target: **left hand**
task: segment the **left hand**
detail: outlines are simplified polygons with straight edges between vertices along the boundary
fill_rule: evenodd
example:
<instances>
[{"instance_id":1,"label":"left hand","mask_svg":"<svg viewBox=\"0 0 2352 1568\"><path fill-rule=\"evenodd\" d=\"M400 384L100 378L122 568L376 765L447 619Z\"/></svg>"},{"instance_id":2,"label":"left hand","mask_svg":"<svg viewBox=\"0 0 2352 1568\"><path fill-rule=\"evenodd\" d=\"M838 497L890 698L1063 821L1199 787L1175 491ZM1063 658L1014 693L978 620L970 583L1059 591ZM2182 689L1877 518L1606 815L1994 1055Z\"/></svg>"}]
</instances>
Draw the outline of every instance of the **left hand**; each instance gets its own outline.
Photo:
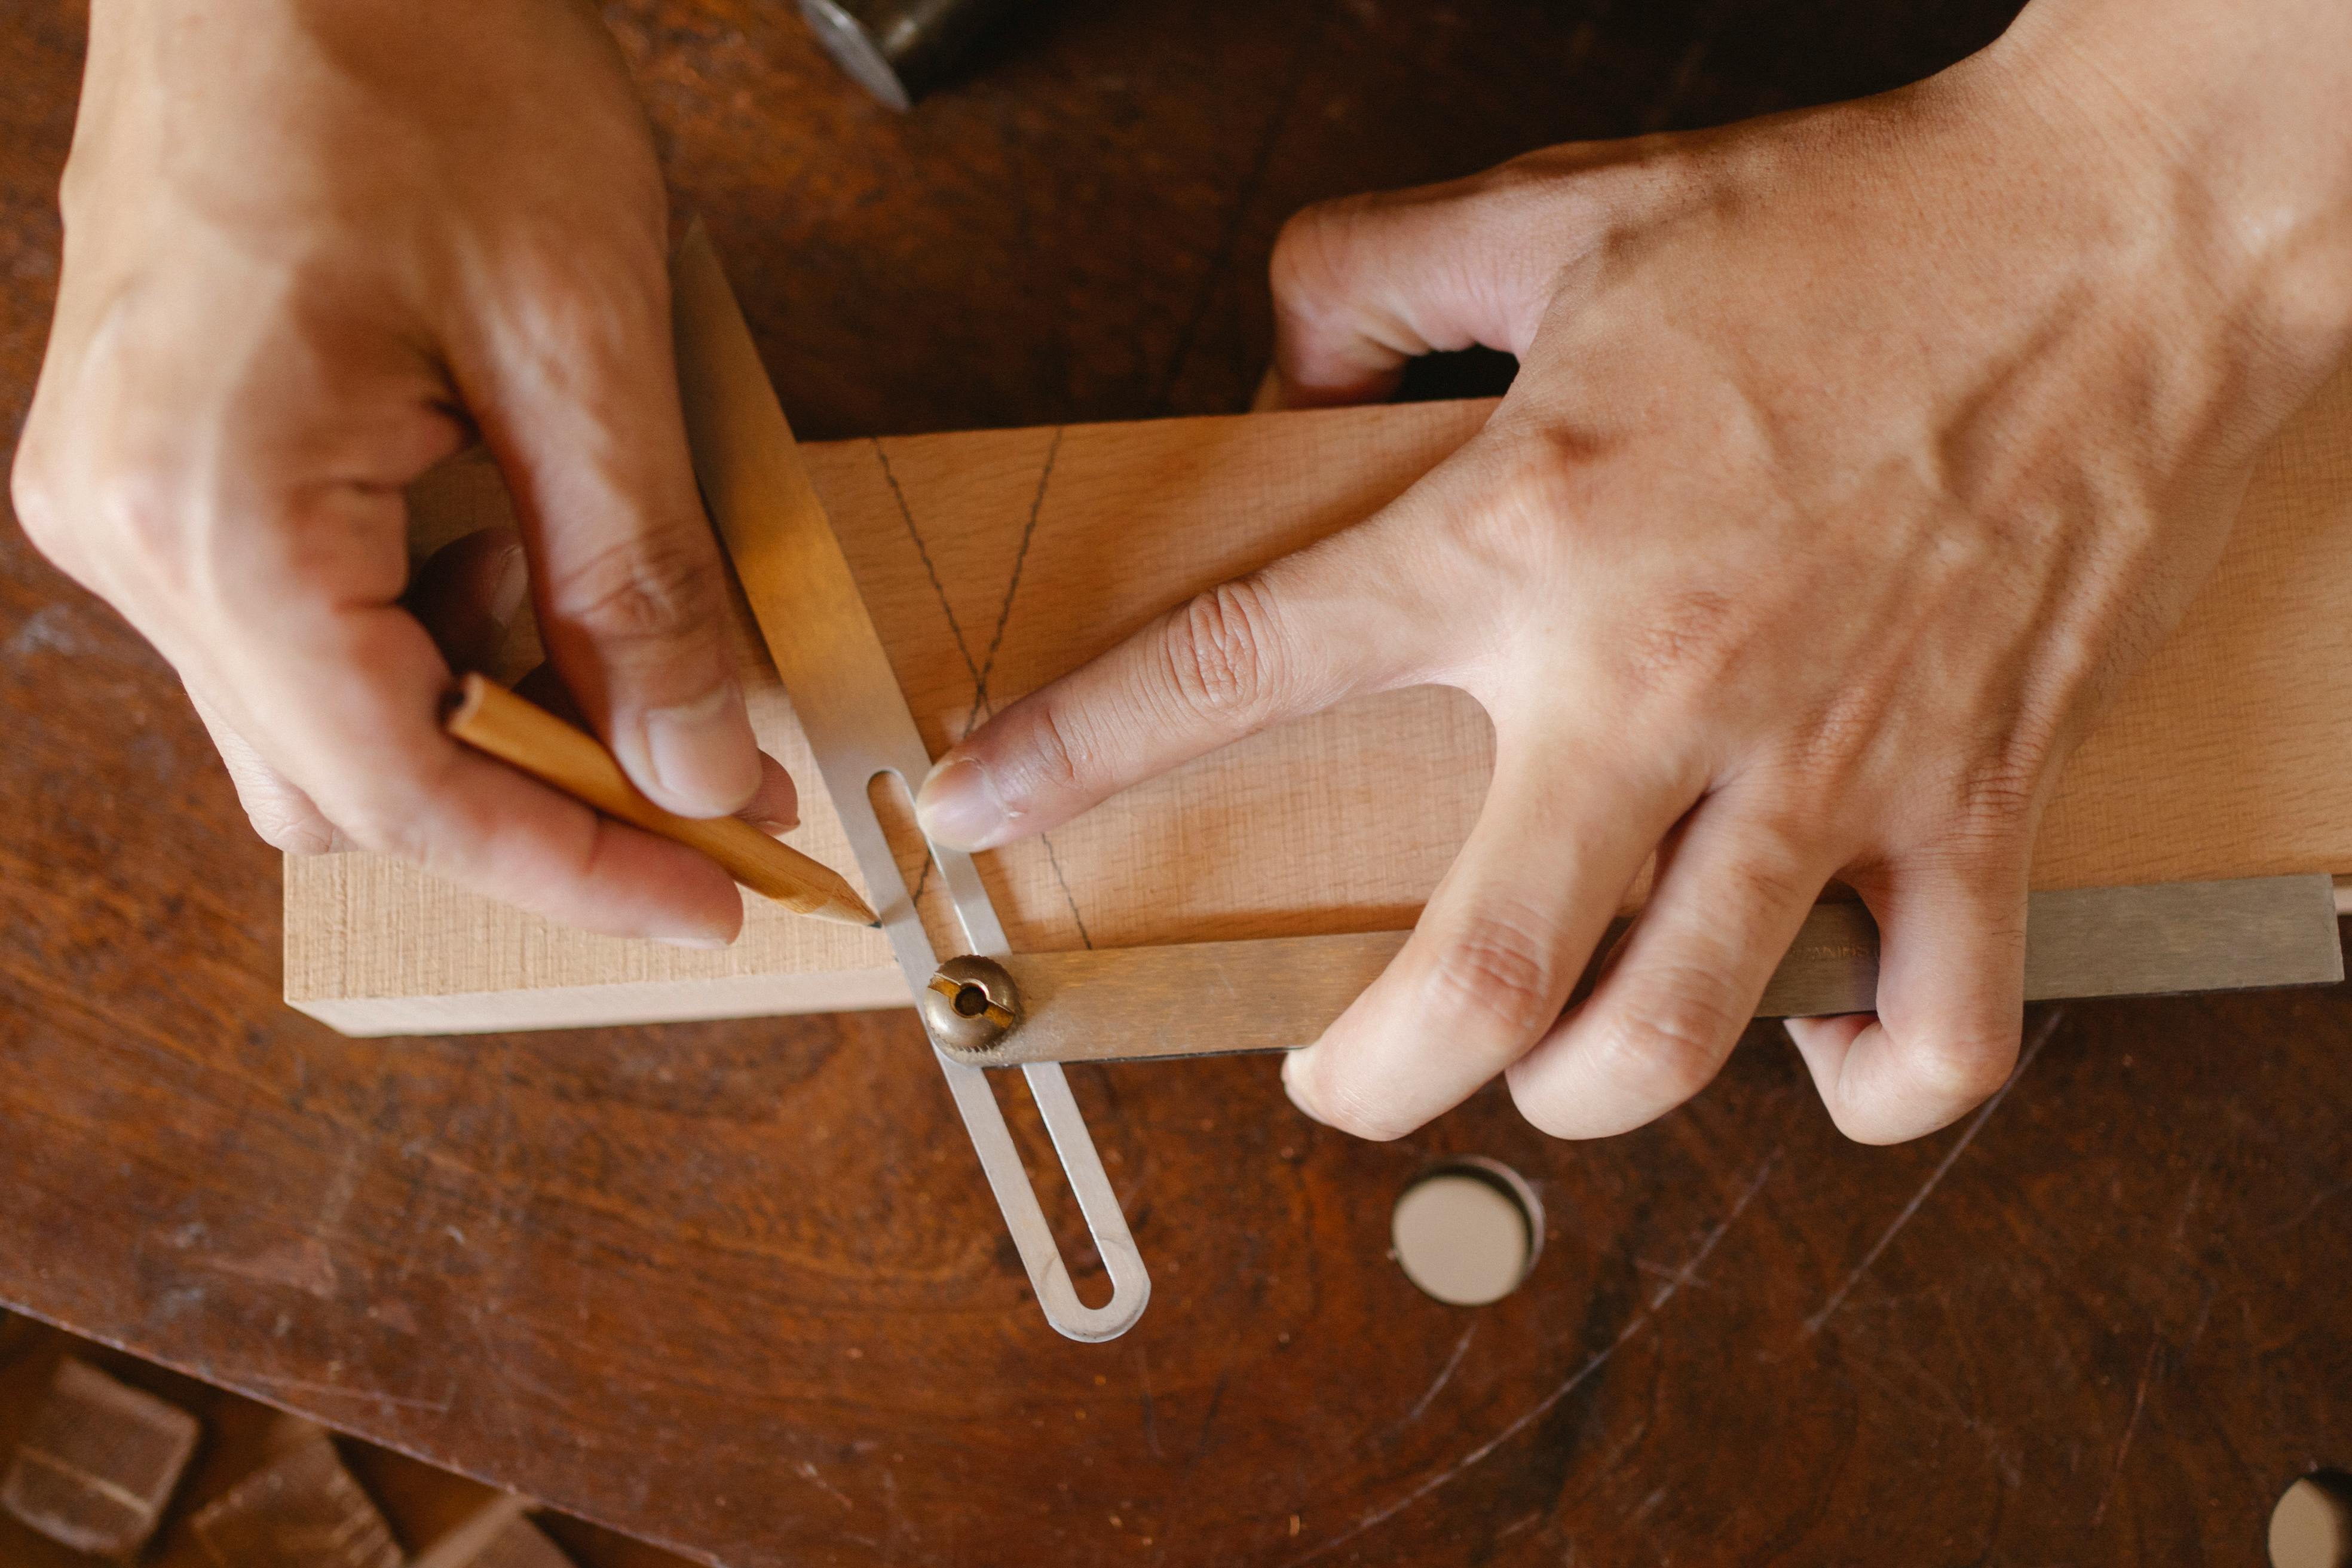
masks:
<instances>
[{"instance_id":1,"label":"left hand","mask_svg":"<svg viewBox=\"0 0 2352 1568\"><path fill-rule=\"evenodd\" d=\"M1294 1100L1320 1120L1370 1138L1403 1135L1501 1071L1524 1115L1552 1134L1584 1138L1637 1127L1696 1092L1723 1064L1809 908L1833 878L1860 893L1884 933L1876 1015L1790 1025L1830 1112L1856 1140L1905 1140L1948 1123L2002 1082L2019 1048L2027 867L2038 816L2059 766L2124 676L2171 627L2219 554L2255 453L2344 347L2346 248L2336 195L2301 207L2249 179L2185 200L2200 173L2115 84L2102 18L2133 37L2133 8L2069 2L1971 62L1903 93L1712 132L1552 150L1454 185L1310 208L1286 229L1274 259L1279 372L1294 404L1382 396L1406 356L1479 342L1519 354L1521 374L1484 432L1379 515L1311 549L1200 596L1096 662L1022 700L948 754L920 792L922 821L940 840L981 848L1052 827L1119 789L1259 729L1361 693L1434 680L1467 689L1493 717L1496 773L1478 824L1393 965L1285 1074ZM1654 892L1595 992L1563 1018L1564 1003L1632 882L1655 853Z\"/></svg>"},{"instance_id":2,"label":"left hand","mask_svg":"<svg viewBox=\"0 0 2352 1568\"><path fill-rule=\"evenodd\" d=\"M586 929L702 948L727 945L743 923L741 894L716 863L458 745L441 731L438 706L473 637L448 625L533 596L556 677L639 789L684 816L790 816L791 781L757 749L725 634L726 569L696 492L673 365L665 189L651 132L612 37L578 0L493 0L454 12L405 0L96 0L81 104L60 199L67 234L55 321L11 476L13 505L29 540L146 635L184 680L260 835L292 854L356 846L402 856L472 889ZM520 535L476 544L411 582L405 493L412 480L479 436L515 500Z\"/></svg>"}]
</instances>

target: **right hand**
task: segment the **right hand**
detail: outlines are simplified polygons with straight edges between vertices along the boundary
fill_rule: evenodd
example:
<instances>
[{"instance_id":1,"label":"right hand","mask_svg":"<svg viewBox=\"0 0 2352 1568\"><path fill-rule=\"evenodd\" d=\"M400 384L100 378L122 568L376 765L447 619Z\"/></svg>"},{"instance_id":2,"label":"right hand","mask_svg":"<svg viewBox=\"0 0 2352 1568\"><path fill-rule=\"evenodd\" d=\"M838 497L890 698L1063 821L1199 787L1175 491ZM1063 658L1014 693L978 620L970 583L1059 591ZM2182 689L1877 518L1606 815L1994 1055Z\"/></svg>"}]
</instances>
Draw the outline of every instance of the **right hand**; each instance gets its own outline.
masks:
<instances>
[{"instance_id":1,"label":"right hand","mask_svg":"<svg viewBox=\"0 0 2352 1568\"><path fill-rule=\"evenodd\" d=\"M725 571L690 473L671 349L665 194L648 131L614 47L589 8L568 0L496 0L448 17L397 0L96 0L83 98L61 195L68 233L55 323L12 478L16 514L37 547L130 618L175 668L221 751L258 832L289 852L356 846L406 857L459 883L576 926L696 945L723 945L740 929L741 900L724 871L693 851L621 825L446 738L436 719L457 648L415 614L435 600L514 602L524 561L554 671L644 793L675 812L791 825L791 782L757 751L726 641ZM419 473L479 437L504 469L521 541L469 550L455 582L408 584L404 489Z\"/></svg>"},{"instance_id":2,"label":"right hand","mask_svg":"<svg viewBox=\"0 0 2352 1568\"><path fill-rule=\"evenodd\" d=\"M1286 228L1272 265L1282 402L1345 404L1386 395L1411 354L1480 342L1519 356L1518 376L1481 432L1375 516L1176 608L1111 651L1011 705L946 753L916 800L934 840L982 850L1052 829L1113 794L1257 731L1370 692L1437 681L1475 696L1494 723L1493 782L1474 828L1393 963L1317 1043L1286 1058L1284 1082L1308 1115L1366 1137L1403 1137L1500 1074L1528 1121L1559 1137L1611 1136L1650 1121L1697 1092L1726 1062L1817 896L1837 879L1868 904L1884 938L1874 1013L1790 1026L1839 1128L1868 1142L1914 1138L1954 1121L2008 1079L2021 1044L2028 870L2040 815L2065 758L2138 661L2171 630L2219 556L2260 449L2352 345L2352 139L2340 109L2352 72L2352 9L2339 0L2239 5L2036 5L2001 43L1923 85L1877 98L1699 132L1556 148L1455 184L1313 207ZM1644 863L1658 870L1645 905L1587 996L1567 1004Z\"/></svg>"}]
</instances>

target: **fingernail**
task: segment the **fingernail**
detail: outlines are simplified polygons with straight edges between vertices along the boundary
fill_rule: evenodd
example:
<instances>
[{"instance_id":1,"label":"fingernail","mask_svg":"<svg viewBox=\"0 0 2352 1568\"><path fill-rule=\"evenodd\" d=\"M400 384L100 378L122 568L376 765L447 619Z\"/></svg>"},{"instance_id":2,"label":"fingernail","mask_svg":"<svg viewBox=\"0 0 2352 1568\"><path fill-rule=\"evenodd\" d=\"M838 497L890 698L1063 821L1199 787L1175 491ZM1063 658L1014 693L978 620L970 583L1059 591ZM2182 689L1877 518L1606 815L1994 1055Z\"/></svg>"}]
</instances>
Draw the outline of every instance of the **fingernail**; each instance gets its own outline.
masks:
<instances>
[{"instance_id":1,"label":"fingernail","mask_svg":"<svg viewBox=\"0 0 2352 1568\"><path fill-rule=\"evenodd\" d=\"M644 720L647 758L656 784L671 799L663 803L682 813L713 816L728 815L746 804L760 784L760 767L743 700L737 685L730 679L695 702L649 710Z\"/></svg>"},{"instance_id":2,"label":"fingernail","mask_svg":"<svg viewBox=\"0 0 2352 1568\"><path fill-rule=\"evenodd\" d=\"M752 805L746 808L745 818L761 830L772 836L782 836L800 826L799 793L787 773L779 766L772 784L766 777L767 764L762 763L762 784Z\"/></svg>"},{"instance_id":3,"label":"fingernail","mask_svg":"<svg viewBox=\"0 0 2352 1568\"><path fill-rule=\"evenodd\" d=\"M509 627L519 613L528 588L529 578L527 557L521 546L518 544L509 550L503 558L499 576L490 602L490 615L501 632Z\"/></svg>"},{"instance_id":4,"label":"fingernail","mask_svg":"<svg viewBox=\"0 0 2352 1568\"><path fill-rule=\"evenodd\" d=\"M727 949L732 945L733 938L705 934L656 935L653 940L677 948L700 951L715 951Z\"/></svg>"},{"instance_id":5,"label":"fingernail","mask_svg":"<svg viewBox=\"0 0 2352 1568\"><path fill-rule=\"evenodd\" d=\"M1285 1091L1296 1109L1309 1119L1322 1125L1328 1125L1304 1096L1301 1086L1303 1052L1294 1052L1283 1060L1281 1077Z\"/></svg>"},{"instance_id":6,"label":"fingernail","mask_svg":"<svg viewBox=\"0 0 2352 1568\"><path fill-rule=\"evenodd\" d=\"M951 847L968 850L989 848L1002 838L1013 815L1007 812L987 771L975 759L967 756L949 758L934 767L918 792L915 807L920 827L929 838Z\"/></svg>"}]
</instances>

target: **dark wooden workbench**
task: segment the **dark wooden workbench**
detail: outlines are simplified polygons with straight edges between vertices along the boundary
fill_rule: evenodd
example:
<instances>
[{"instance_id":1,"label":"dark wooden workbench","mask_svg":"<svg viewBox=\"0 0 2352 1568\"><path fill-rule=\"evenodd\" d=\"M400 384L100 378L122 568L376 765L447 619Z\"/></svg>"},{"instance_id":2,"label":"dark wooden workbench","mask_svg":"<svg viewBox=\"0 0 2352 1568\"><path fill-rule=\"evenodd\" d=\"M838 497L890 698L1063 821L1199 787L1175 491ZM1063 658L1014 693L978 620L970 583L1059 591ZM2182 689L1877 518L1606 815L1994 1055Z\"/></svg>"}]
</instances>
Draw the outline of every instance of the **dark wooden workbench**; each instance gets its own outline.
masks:
<instances>
[{"instance_id":1,"label":"dark wooden workbench","mask_svg":"<svg viewBox=\"0 0 2352 1568\"><path fill-rule=\"evenodd\" d=\"M1260 1059L1076 1074L1158 1285L1141 1329L1099 1348L1061 1342L1040 1321L909 1014L407 1042L341 1040L278 1004L278 876L165 668L119 620L43 564L11 529L0 555L0 1301L394 1446L727 1563L2256 1561L2271 1500L2307 1466L2352 1460L2351 992L2038 1010L2022 1073L1985 1111L1935 1140L1880 1152L1839 1140L1783 1042L1760 1029L1700 1102L1643 1132L1595 1146L1548 1144L1491 1092L1405 1143L1357 1144L1301 1121ZM1523 0L1139 0L1040 5L977 82L901 121L870 105L814 54L784 0L608 5L644 81L683 203L706 213L802 431L817 437L1234 409L1267 352L1262 264L1279 218L1314 196L1465 172L1541 142L1707 121L1895 84L1956 57L1998 30L2001 1L1707 0L1544 5ZM81 21L64 0L0 7L0 415L13 430L33 386L58 259L51 192L70 133ZM1389 1203L1410 1174L1454 1151L1496 1155L1538 1180L1551 1231L1531 1286L1482 1312L1423 1300L1383 1257Z\"/></svg>"}]
</instances>

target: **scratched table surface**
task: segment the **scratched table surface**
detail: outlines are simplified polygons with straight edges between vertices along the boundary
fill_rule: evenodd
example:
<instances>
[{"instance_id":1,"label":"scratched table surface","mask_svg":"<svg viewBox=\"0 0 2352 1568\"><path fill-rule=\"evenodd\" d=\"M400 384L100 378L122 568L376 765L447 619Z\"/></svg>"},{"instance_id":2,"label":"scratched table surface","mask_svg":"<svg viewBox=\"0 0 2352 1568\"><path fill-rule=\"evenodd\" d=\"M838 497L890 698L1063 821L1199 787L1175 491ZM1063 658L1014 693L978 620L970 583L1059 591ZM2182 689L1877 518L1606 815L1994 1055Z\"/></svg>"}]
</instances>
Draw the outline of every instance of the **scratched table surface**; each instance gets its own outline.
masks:
<instances>
[{"instance_id":1,"label":"scratched table surface","mask_svg":"<svg viewBox=\"0 0 2352 1568\"><path fill-rule=\"evenodd\" d=\"M2034 1011L2020 1074L1982 1110L1935 1139L1882 1151L1839 1140L1782 1040L1759 1028L1697 1103L1636 1134L1589 1146L1545 1142L1491 1091L1403 1142L1353 1143L1293 1114L1263 1058L1082 1070L1072 1075L1157 1283L1141 1327L1101 1347L1060 1341L1041 1321L910 1013L399 1042L342 1040L278 1005L278 877L165 667L112 616L42 563L11 528L0 561L0 1303L725 1564L2258 1561L2269 1504L2297 1472L2352 1459L2351 993L2086 1004ZM627 0L604 7L643 84L681 205L707 215L801 429L823 437L1232 410L1244 402L1268 352L1263 264L1280 218L1317 196L1461 174L1545 142L1709 122L1891 86L1960 56L1999 30L1999 0L1887 6L1874 1L1152 0L1035 5L966 86L897 119L840 80L782 0ZM52 197L77 96L81 17L61 0L0 7L0 412L13 430L33 386L59 258ZM1417 1171L1463 1152L1501 1158L1532 1180L1548 1217L1533 1279L1500 1305L1463 1310L1419 1296L1384 1255L1391 1201Z\"/></svg>"}]
</instances>

